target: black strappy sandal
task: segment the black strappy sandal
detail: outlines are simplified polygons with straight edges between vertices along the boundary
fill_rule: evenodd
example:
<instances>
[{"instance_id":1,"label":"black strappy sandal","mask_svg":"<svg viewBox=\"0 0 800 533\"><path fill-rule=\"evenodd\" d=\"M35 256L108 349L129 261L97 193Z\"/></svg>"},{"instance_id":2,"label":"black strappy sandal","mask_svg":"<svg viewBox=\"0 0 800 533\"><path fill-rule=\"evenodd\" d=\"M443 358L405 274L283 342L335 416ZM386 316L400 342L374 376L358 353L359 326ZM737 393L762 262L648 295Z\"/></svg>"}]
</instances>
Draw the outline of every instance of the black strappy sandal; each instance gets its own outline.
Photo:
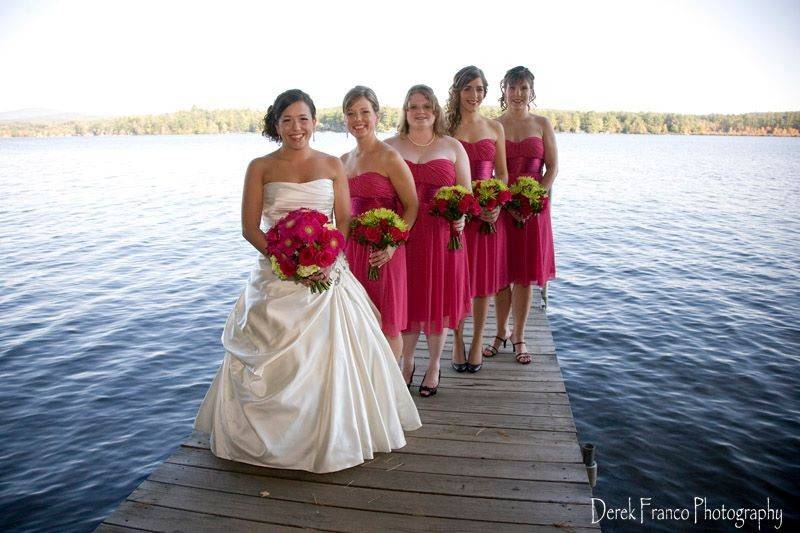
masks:
<instances>
[{"instance_id":1,"label":"black strappy sandal","mask_svg":"<svg viewBox=\"0 0 800 533\"><path fill-rule=\"evenodd\" d=\"M514 347L516 361L520 364L530 364L532 361L532 357L530 353L526 351L517 353ZM516 343L512 343L513 348L514 346L522 344L526 344L524 340ZM527 358L527 360L524 359Z\"/></svg>"},{"instance_id":2,"label":"black strappy sandal","mask_svg":"<svg viewBox=\"0 0 800 533\"><path fill-rule=\"evenodd\" d=\"M483 357L490 358L496 356L499 352L499 348L495 347L494 342L490 345L488 345L483 349L482 354ZM501 341L504 349L510 337L502 338L495 335L495 339Z\"/></svg>"},{"instance_id":3,"label":"black strappy sandal","mask_svg":"<svg viewBox=\"0 0 800 533\"><path fill-rule=\"evenodd\" d=\"M430 397L436 394L440 383L441 375L441 371L439 371L437 383L436 387L430 387L420 384L419 389L420 396L425 398ZM423 377L423 383L427 374L427 372Z\"/></svg>"}]
</instances>

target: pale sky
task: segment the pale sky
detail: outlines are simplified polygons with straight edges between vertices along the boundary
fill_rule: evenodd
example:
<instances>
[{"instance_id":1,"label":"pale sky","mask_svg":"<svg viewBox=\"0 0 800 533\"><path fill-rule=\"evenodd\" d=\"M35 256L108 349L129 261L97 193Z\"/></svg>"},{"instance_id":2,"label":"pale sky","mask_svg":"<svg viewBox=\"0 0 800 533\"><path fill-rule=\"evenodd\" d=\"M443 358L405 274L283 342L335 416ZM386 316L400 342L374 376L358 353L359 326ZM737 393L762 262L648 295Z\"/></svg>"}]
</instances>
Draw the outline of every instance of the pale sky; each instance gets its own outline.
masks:
<instances>
[{"instance_id":1,"label":"pale sky","mask_svg":"<svg viewBox=\"0 0 800 533\"><path fill-rule=\"evenodd\" d=\"M306 90L320 107L339 106L344 93L356 83L373 87L384 104L401 105L406 89L417 82L431 85L443 101L456 70L471 63L484 69L490 85L487 103L496 104L501 76L511 66L526 65L534 72L538 107L551 109L653 111L696 113L800 110L800 0L730 1L625 1L493 0L451 2L431 0L314 1L306 0L192 2L107 0L39 1L0 0L0 112L33 107L92 114L160 113L197 106L209 108L265 108L281 90L297 87Z\"/></svg>"}]
</instances>

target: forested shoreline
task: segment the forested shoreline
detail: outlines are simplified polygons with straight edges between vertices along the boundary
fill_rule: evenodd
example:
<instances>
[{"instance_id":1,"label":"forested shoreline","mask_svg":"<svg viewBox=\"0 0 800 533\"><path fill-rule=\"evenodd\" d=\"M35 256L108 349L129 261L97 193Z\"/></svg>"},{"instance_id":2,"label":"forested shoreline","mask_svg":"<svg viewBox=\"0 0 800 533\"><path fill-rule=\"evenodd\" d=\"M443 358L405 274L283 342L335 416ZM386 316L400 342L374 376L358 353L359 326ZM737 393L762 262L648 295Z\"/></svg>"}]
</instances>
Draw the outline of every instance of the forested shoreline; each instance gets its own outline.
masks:
<instances>
[{"instance_id":1,"label":"forested shoreline","mask_svg":"<svg viewBox=\"0 0 800 533\"><path fill-rule=\"evenodd\" d=\"M536 109L534 113L548 117L557 132L590 133L725 135L787 136L800 136L800 111L758 113L693 115L672 113L571 111ZM38 137L61 136L202 134L261 132L264 111L248 109L207 110L194 107L188 110L156 115L129 116L56 122L0 122L0 137ZM343 112L338 108L318 109L318 130L345 132ZM399 119L400 108L387 106L383 108L378 130L393 131ZM495 117L501 113L499 107L485 106L481 109L486 116Z\"/></svg>"}]
</instances>

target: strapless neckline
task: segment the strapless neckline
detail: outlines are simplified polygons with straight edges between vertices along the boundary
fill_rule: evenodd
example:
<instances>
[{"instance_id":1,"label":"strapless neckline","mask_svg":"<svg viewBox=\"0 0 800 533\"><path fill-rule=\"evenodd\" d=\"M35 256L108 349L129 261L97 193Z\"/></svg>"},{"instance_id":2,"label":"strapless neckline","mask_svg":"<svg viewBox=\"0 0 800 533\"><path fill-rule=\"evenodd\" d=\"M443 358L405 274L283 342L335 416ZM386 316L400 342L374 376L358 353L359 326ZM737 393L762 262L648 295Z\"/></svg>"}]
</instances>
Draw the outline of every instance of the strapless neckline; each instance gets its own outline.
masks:
<instances>
[{"instance_id":1,"label":"strapless neckline","mask_svg":"<svg viewBox=\"0 0 800 533\"><path fill-rule=\"evenodd\" d=\"M377 177L389 179L388 176L384 176L384 175L374 171L368 171L366 172L360 173L352 176L347 179L350 180L354 180L354 179L366 176L379 176Z\"/></svg>"},{"instance_id":2,"label":"strapless neckline","mask_svg":"<svg viewBox=\"0 0 800 533\"><path fill-rule=\"evenodd\" d=\"M536 140L543 143L543 139L540 137L535 136L531 136L523 139L519 141L514 141L507 139L506 140L507 143L518 144L520 144L526 141L531 140Z\"/></svg>"},{"instance_id":3,"label":"strapless neckline","mask_svg":"<svg viewBox=\"0 0 800 533\"><path fill-rule=\"evenodd\" d=\"M494 145L495 141L496 140L488 138L484 138L474 142L465 141L460 139L459 140L462 144L473 145L477 145L481 143L488 142Z\"/></svg>"},{"instance_id":4,"label":"strapless neckline","mask_svg":"<svg viewBox=\"0 0 800 533\"><path fill-rule=\"evenodd\" d=\"M452 161L446 158L437 158L421 163L415 163L406 159L404 159L407 163L420 166L429 164L434 162L441 161L445 161L449 163L454 164Z\"/></svg>"},{"instance_id":5,"label":"strapless neckline","mask_svg":"<svg viewBox=\"0 0 800 533\"><path fill-rule=\"evenodd\" d=\"M306 185L313 184L317 182L327 182L333 185L333 180L330 178L319 178L304 182L294 182L276 181L266 182L265 187L269 185L275 185L279 184L284 185Z\"/></svg>"}]
</instances>

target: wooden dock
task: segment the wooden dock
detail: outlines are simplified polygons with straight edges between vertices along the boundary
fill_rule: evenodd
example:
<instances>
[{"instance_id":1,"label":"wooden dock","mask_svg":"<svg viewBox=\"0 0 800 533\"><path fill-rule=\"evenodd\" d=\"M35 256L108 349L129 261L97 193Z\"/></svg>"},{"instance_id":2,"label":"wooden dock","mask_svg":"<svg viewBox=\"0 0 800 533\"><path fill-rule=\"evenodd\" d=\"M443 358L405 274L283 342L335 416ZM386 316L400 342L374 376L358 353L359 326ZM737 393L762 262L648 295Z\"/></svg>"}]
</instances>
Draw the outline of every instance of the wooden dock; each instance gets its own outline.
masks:
<instances>
[{"instance_id":1,"label":"wooden dock","mask_svg":"<svg viewBox=\"0 0 800 533\"><path fill-rule=\"evenodd\" d=\"M330 531L431 531L464 532L599 531L591 522L591 489L581 457L574 421L546 314L540 309L537 293L527 328L528 349L534 354L532 365L517 365L509 347L487 361L478 374L456 373L450 366L451 343L446 344L439 393L432 398L420 398L416 388L411 389L424 426L407 434L407 447L390 454L378 454L374 460L349 470L320 475L297 471L268 469L219 459L212 455L203 435L192 435L163 463L97 528L97 532L150 531L279 531L299 528ZM427 356L423 338L418 345L416 385L420 383ZM489 318L489 336L494 332L493 309ZM468 323L466 330L468 345L472 326Z\"/></svg>"}]
</instances>

